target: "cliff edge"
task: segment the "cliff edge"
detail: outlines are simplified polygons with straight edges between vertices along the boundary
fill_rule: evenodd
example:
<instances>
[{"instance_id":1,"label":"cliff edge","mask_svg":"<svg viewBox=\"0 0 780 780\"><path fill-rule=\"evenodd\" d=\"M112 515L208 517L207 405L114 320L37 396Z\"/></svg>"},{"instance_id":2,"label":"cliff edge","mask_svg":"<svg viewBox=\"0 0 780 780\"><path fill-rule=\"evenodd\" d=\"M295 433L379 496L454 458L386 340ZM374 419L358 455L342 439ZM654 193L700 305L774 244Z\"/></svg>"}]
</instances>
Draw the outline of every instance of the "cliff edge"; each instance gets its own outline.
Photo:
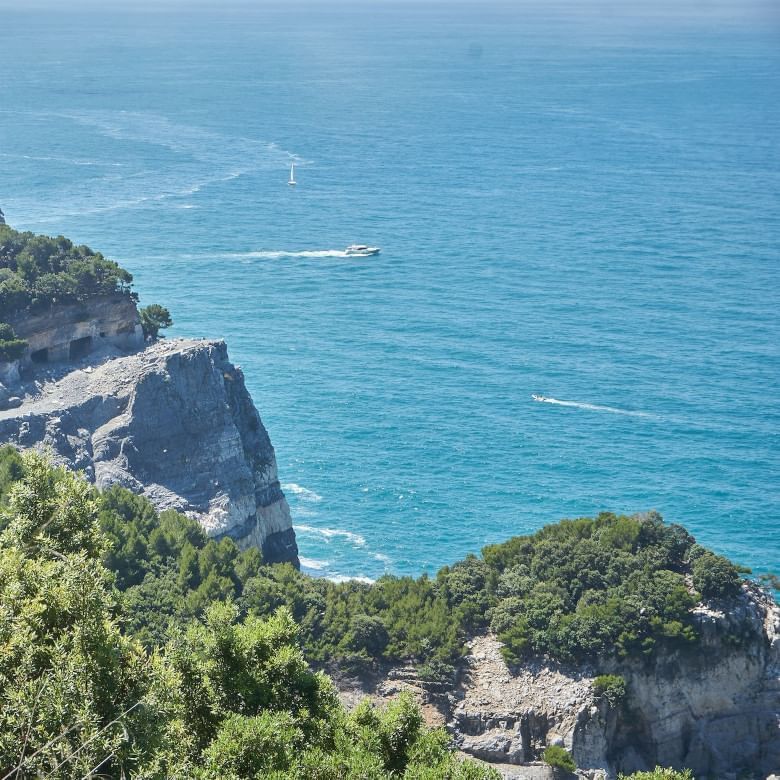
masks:
<instances>
[{"instance_id":1,"label":"cliff edge","mask_svg":"<svg viewBox=\"0 0 780 780\"><path fill-rule=\"evenodd\" d=\"M147 497L159 509L175 509L197 519L211 538L230 537L242 547L259 546L266 561L298 563L298 553L289 508L279 484L274 449L245 385L242 371L230 362L224 341L163 340L135 354L103 356L104 363L83 361L79 366L38 372L36 381L19 388L20 406L0 412L0 440L24 448L49 448L55 461L81 471L100 488L117 483Z\"/></svg>"}]
</instances>

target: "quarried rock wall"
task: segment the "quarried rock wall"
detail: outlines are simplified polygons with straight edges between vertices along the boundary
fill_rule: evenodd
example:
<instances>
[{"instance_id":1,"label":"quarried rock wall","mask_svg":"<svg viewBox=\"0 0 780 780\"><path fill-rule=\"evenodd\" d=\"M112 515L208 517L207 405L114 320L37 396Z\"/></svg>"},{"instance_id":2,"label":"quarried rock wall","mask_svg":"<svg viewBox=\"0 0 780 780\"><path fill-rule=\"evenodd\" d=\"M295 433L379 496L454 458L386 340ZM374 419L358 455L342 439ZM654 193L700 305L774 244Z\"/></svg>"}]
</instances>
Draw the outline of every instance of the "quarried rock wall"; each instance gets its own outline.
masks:
<instances>
[{"instance_id":1,"label":"quarried rock wall","mask_svg":"<svg viewBox=\"0 0 780 780\"><path fill-rule=\"evenodd\" d=\"M12 325L17 337L28 341L28 347L20 362L22 370L31 365L78 360L104 346L116 347L125 350L135 350L143 346L143 335L135 300L128 295L116 294L95 298L87 302L58 306L37 314L24 313L0 318Z\"/></svg>"}]
</instances>

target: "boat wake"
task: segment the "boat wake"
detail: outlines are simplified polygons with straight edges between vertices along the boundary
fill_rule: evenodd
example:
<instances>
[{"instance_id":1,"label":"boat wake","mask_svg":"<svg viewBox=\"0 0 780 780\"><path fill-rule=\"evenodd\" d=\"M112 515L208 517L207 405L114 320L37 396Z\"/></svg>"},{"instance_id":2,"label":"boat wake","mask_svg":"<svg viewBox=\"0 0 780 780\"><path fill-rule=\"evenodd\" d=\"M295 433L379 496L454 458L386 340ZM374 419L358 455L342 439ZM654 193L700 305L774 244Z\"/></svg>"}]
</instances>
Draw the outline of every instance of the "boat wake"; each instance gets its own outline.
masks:
<instances>
[{"instance_id":1,"label":"boat wake","mask_svg":"<svg viewBox=\"0 0 780 780\"><path fill-rule=\"evenodd\" d=\"M291 258L296 259L344 258L349 257L344 250L315 250L289 251L279 250L277 251L261 251L242 253L237 253L226 256L228 257L242 259L263 259L274 260Z\"/></svg>"},{"instance_id":2,"label":"boat wake","mask_svg":"<svg viewBox=\"0 0 780 780\"><path fill-rule=\"evenodd\" d=\"M535 401L566 407L577 408L589 411L601 412L646 418L652 418L656 416L645 412L622 409L614 407L592 404L574 401L560 400L552 397L532 396Z\"/></svg>"}]
</instances>

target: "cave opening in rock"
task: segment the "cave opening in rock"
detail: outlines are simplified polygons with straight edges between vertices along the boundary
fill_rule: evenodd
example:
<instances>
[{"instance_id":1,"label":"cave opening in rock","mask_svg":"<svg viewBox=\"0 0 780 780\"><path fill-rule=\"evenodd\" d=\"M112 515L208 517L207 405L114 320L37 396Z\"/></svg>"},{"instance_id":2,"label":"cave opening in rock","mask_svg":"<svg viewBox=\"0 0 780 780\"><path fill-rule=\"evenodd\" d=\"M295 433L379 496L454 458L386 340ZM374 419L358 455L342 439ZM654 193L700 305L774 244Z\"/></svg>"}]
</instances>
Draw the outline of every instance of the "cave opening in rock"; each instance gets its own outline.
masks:
<instances>
[{"instance_id":1,"label":"cave opening in rock","mask_svg":"<svg viewBox=\"0 0 780 780\"><path fill-rule=\"evenodd\" d=\"M69 354L69 358L72 360L78 359L85 356L90 352L92 344L92 336L87 336L70 341Z\"/></svg>"},{"instance_id":2,"label":"cave opening in rock","mask_svg":"<svg viewBox=\"0 0 780 780\"><path fill-rule=\"evenodd\" d=\"M33 363L40 364L46 364L49 360L48 348L41 348L43 349L36 350L30 353L30 358Z\"/></svg>"}]
</instances>

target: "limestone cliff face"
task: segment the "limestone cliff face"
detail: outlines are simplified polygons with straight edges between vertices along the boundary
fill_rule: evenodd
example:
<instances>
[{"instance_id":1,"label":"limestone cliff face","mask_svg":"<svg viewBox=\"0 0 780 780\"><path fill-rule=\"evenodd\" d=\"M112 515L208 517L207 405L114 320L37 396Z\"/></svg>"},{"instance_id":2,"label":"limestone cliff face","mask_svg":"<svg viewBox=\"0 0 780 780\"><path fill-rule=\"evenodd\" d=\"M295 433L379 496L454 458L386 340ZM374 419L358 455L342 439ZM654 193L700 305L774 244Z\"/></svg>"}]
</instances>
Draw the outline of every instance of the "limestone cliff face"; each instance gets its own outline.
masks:
<instances>
[{"instance_id":1,"label":"limestone cliff face","mask_svg":"<svg viewBox=\"0 0 780 780\"><path fill-rule=\"evenodd\" d=\"M0 413L0 442L11 442L23 448L48 447L57 461L81 470L101 488L117 483L148 497L159 509L173 508L199 520L208 535L217 538L229 536L241 546L258 545L267 561L290 561L298 565L297 548L289 508L279 484L273 447L245 386L242 372L229 361L224 341L165 340L132 355L114 356L100 364L60 370L21 389L22 406Z\"/></svg>"},{"instance_id":2,"label":"limestone cliff face","mask_svg":"<svg viewBox=\"0 0 780 780\"><path fill-rule=\"evenodd\" d=\"M507 780L553 780L558 776L541 761L545 747L554 743L569 750L578 767L576 777L591 780L613 780L619 774L661 766L690 767L699 780L763 780L780 774L780 607L754 585L745 585L739 599L726 605L701 605L696 611L703 639L693 650L660 653L651 663L635 658L602 663L598 666L565 666L540 658L510 670L501 656L501 643L492 635L473 638L456 684L434 687L418 681L413 667L394 668L378 679L340 679L342 700L351 707L366 694L381 702L406 689L418 697L429 724L447 727L462 753L490 764ZM594 677L605 672L622 675L627 683L627 699L615 708L594 692Z\"/></svg>"},{"instance_id":3,"label":"limestone cliff face","mask_svg":"<svg viewBox=\"0 0 780 780\"><path fill-rule=\"evenodd\" d=\"M615 724L615 732L606 755L622 769L630 769L653 762L665 765L675 764L691 767L697 776L730 777L763 777L770 772L780 772L780 608L757 588L747 585L736 604L700 606L695 613L704 637L696 651L661 655L651 666L615 664L615 670L625 677L631 694L628 717Z\"/></svg>"},{"instance_id":4,"label":"limestone cliff face","mask_svg":"<svg viewBox=\"0 0 780 780\"><path fill-rule=\"evenodd\" d=\"M526 778L547 744L560 744L570 751L584 777L614 778L619 771L627 773L660 765L691 768L696 776L731 780L766 777L780 771L780 608L757 588L746 585L740 598L725 609L700 606L696 613L704 638L695 650L661 654L648 664L636 659L601 664L599 671L623 675L629 688L625 706L613 708L593 693L594 668L573 668L540 661L527 664L511 673L500 656L500 645L492 636L474 639L461 685L448 713L448 725L462 750L475 757L505 765L505 777ZM508 765L527 765L511 771Z\"/></svg>"}]
</instances>

